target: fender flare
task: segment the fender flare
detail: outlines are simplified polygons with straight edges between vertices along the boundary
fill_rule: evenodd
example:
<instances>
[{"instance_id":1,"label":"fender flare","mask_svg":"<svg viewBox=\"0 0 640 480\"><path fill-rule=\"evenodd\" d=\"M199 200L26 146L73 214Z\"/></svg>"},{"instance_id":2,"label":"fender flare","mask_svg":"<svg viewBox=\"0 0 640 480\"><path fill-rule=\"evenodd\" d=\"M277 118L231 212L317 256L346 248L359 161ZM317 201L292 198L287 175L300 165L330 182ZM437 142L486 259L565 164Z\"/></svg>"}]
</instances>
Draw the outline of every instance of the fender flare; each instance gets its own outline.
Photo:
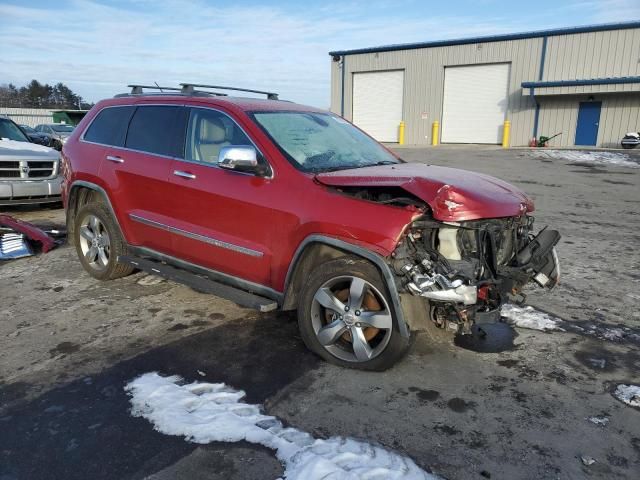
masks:
<instances>
[{"instance_id":1,"label":"fender flare","mask_svg":"<svg viewBox=\"0 0 640 480\"><path fill-rule=\"evenodd\" d=\"M354 254L370 261L377 267L381 274L389 292L396 316L399 331L402 336L408 338L410 337L410 331L405 319L393 273L382 256L364 248L335 238L317 234L312 234L304 239L297 248L289 267L286 275L284 289L285 295L288 290L291 279L300 258L307 246L313 243L322 243Z\"/></svg>"},{"instance_id":2,"label":"fender flare","mask_svg":"<svg viewBox=\"0 0 640 480\"><path fill-rule=\"evenodd\" d=\"M124 238L123 232L108 195L105 189L98 185L94 183L82 180L75 180L70 184L68 196L70 197L73 190L79 187L84 187L101 193L105 200L108 208L121 234ZM69 208L67 208L66 215L67 226L70 219L69 216Z\"/></svg>"}]
</instances>

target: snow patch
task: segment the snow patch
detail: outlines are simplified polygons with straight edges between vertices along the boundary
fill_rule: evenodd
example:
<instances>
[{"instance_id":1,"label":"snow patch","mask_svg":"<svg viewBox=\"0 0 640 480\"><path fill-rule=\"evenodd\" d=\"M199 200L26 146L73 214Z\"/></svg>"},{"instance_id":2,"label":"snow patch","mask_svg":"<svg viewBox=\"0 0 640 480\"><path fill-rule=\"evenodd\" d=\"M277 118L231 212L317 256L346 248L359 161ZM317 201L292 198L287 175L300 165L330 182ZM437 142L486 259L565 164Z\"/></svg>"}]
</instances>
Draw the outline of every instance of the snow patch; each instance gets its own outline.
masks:
<instances>
[{"instance_id":1,"label":"snow patch","mask_svg":"<svg viewBox=\"0 0 640 480\"><path fill-rule=\"evenodd\" d=\"M610 419L608 417L604 416L595 416L593 417L589 417L588 420L592 423L599 426L605 426L609 423Z\"/></svg>"},{"instance_id":2,"label":"snow patch","mask_svg":"<svg viewBox=\"0 0 640 480\"><path fill-rule=\"evenodd\" d=\"M622 167L640 168L640 163L631 158L628 154L618 152L598 151L559 150L532 150L531 154L538 158L549 158L562 160L566 160L572 163L592 163L598 165L610 165Z\"/></svg>"},{"instance_id":3,"label":"snow patch","mask_svg":"<svg viewBox=\"0 0 640 480\"><path fill-rule=\"evenodd\" d=\"M640 386L634 385L628 385L622 384L617 386L616 390L614 392L614 396L621 401L631 406L640 407Z\"/></svg>"},{"instance_id":4,"label":"snow patch","mask_svg":"<svg viewBox=\"0 0 640 480\"><path fill-rule=\"evenodd\" d=\"M506 323L522 328L544 331L554 331L552 330L565 331L560 326L561 320L545 313L537 310L530 306L525 307L521 307L511 304L506 304L502 306L501 313L502 317L506 319Z\"/></svg>"},{"instance_id":5,"label":"snow patch","mask_svg":"<svg viewBox=\"0 0 640 480\"><path fill-rule=\"evenodd\" d=\"M7 138L0 138L0 148L12 150L22 150L42 152L50 152L54 151L51 148L36 144L28 142L24 142L6 139Z\"/></svg>"},{"instance_id":6,"label":"snow patch","mask_svg":"<svg viewBox=\"0 0 640 480\"><path fill-rule=\"evenodd\" d=\"M159 276L148 274L139 279L137 282L139 285L148 286L157 285L166 281L164 278Z\"/></svg>"},{"instance_id":7,"label":"snow patch","mask_svg":"<svg viewBox=\"0 0 640 480\"><path fill-rule=\"evenodd\" d=\"M124 389L131 395L132 415L149 420L157 431L165 434L183 436L190 442L204 444L216 441L235 442L243 440L275 450L277 457L285 467L284 479L291 480L314 480L318 479L345 480L435 480L439 478L422 470L410 459L382 447L343 437L332 437L326 440L314 438L306 432L293 428L286 428L276 417L262 414L260 406L248 404L241 401L245 394L222 383L207 383L195 382L183 385L180 376L164 377L155 372L142 375L130 382Z\"/></svg>"}]
</instances>

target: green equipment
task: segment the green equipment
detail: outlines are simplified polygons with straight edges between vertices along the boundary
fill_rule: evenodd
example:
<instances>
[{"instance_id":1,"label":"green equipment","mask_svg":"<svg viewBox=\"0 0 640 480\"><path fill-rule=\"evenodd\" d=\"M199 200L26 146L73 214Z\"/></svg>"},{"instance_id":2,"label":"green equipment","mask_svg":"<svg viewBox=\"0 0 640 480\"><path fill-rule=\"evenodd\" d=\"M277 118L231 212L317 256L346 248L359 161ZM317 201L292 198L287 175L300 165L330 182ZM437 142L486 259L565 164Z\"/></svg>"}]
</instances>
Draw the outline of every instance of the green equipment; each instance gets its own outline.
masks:
<instances>
[{"instance_id":1,"label":"green equipment","mask_svg":"<svg viewBox=\"0 0 640 480\"><path fill-rule=\"evenodd\" d=\"M537 147L545 147L550 140L562 134L562 132L554 134L550 137L545 136L541 135L537 143Z\"/></svg>"}]
</instances>

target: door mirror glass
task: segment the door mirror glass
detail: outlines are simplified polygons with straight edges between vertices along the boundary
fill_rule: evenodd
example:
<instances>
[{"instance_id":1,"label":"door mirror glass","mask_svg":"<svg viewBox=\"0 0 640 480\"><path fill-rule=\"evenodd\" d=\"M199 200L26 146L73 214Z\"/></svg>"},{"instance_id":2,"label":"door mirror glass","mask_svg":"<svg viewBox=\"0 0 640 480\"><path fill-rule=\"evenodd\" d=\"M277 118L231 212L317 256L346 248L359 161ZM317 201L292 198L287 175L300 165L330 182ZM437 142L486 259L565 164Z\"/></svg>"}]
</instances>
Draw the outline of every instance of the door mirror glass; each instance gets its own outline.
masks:
<instances>
[{"instance_id":1,"label":"door mirror glass","mask_svg":"<svg viewBox=\"0 0 640 480\"><path fill-rule=\"evenodd\" d=\"M255 148L251 146L232 146L234 145L221 148L218 159L218 165L223 168L247 172L248 171L256 171L258 164L257 153Z\"/></svg>"}]
</instances>

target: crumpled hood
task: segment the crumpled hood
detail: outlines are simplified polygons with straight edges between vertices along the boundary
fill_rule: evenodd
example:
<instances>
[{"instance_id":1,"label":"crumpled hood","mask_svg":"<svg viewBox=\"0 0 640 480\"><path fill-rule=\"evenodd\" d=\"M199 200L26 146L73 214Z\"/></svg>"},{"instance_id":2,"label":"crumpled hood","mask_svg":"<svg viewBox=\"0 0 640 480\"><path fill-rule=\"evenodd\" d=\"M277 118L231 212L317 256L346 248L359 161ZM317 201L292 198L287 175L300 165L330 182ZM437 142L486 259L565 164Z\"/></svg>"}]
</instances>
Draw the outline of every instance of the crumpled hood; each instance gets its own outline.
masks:
<instances>
[{"instance_id":1,"label":"crumpled hood","mask_svg":"<svg viewBox=\"0 0 640 480\"><path fill-rule=\"evenodd\" d=\"M316 174L316 179L322 184L335 187L400 187L426 202L432 209L434 218L441 221L462 221L478 219L517 216L534 210L533 201L522 191L506 182L487 175L459 169L415 163L377 166Z\"/></svg>"}]
</instances>

